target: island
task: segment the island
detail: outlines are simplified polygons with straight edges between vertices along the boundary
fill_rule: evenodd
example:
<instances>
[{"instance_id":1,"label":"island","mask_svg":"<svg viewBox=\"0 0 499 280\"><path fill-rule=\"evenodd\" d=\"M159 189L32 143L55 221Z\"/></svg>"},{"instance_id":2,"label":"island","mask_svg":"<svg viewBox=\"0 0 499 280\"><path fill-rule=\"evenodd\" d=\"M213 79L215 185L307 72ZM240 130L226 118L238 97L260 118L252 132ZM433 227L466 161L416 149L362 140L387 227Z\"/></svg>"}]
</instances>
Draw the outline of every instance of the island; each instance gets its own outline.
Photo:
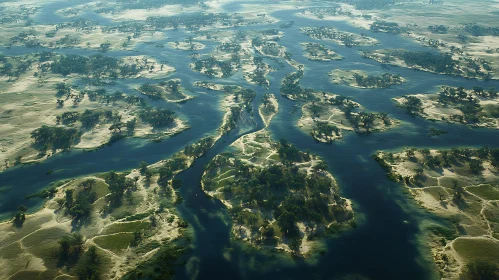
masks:
<instances>
[{"instance_id":1,"label":"island","mask_svg":"<svg viewBox=\"0 0 499 280\"><path fill-rule=\"evenodd\" d=\"M404 78L397 74L384 73L381 75L373 75L369 74L364 71L360 70L345 70L335 69L328 73L328 76L330 76L331 82L335 84L344 84L352 87L365 89L382 88L388 88L394 85L401 84L405 82Z\"/></svg>"},{"instance_id":2,"label":"island","mask_svg":"<svg viewBox=\"0 0 499 280\"><path fill-rule=\"evenodd\" d=\"M220 201L226 206L232 220L232 237L258 248L281 251L295 255L306 257L316 253L324 237L356 225L350 201L340 196L337 182L327 170L327 165L319 157L299 151L295 146L283 139L278 142L272 140L266 128L259 131L243 136L230 145L234 150L217 155L207 166L202 179L202 187L206 194ZM270 110L267 105L261 105L260 110ZM274 113L279 109L274 106Z\"/></svg>"},{"instance_id":3,"label":"island","mask_svg":"<svg viewBox=\"0 0 499 280\"><path fill-rule=\"evenodd\" d=\"M393 99L400 107L405 109L409 114L422 117L429 120L436 121L442 121L452 123L464 124L473 127L479 127L495 129L499 129L499 96L497 91L493 88L485 89L477 86L471 89L442 86L437 93L425 94L416 94L399 97Z\"/></svg>"},{"instance_id":4,"label":"island","mask_svg":"<svg viewBox=\"0 0 499 280\"><path fill-rule=\"evenodd\" d=\"M410 148L393 152L387 151L380 151L373 156L386 171L389 178L403 185L418 204L445 220L441 222L434 222L420 225L428 236L426 242L430 245L433 258L440 271L441 277L453 279L458 278L477 265L482 269L481 273L486 273L486 269L499 261L498 251L499 247L499 206L496 202L499 198L499 149L485 148L420 149Z\"/></svg>"},{"instance_id":5,"label":"island","mask_svg":"<svg viewBox=\"0 0 499 280\"><path fill-rule=\"evenodd\" d=\"M321 26L322 27L309 27L301 28L302 33L314 39L321 40L330 40L340 45L343 45L347 47L366 46L374 46L380 44L376 39L363 35L359 35L355 33L347 32L338 30L334 28Z\"/></svg>"},{"instance_id":6,"label":"island","mask_svg":"<svg viewBox=\"0 0 499 280\"><path fill-rule=\"evenodd\" d=\"M305 52L305 57L310 60L315 61L323 61L342 60L344 57L338 54L324 46L323 44L317 43L307 42L309 43L300 43L300 44Z\"/></svg>"},{"instance_id":7,"label":"island","mask_svg":"<svg viewBox=\"0 0 499 280\"><path fill-rule=\"evenodd\" d=\"M339 95L311 89L304 89L298 84L303 75L303 71L298 71L287 75L283 80L281 88L282 95L289 99L296 101L303 102L302 109L302 114L297 125L319 142L330 143L343 137L343 131L354 131L360 134L368 134L374 132L384 131L399 125L400 121L391 118L385 113L379 113L367 112L363 110L361 105L347 97Z\"/></svg>"}]
</instances>

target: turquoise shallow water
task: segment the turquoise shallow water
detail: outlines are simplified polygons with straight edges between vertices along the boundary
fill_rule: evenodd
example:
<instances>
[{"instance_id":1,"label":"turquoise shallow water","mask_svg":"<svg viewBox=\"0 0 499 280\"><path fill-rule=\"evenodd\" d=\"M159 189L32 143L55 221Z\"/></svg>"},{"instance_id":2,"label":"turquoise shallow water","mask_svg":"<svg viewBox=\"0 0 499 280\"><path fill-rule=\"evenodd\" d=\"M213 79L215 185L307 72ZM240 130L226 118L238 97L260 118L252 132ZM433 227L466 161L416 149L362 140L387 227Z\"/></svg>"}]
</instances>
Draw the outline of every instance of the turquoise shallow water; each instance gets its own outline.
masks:
<instances>
[{"instance_id":1,"label":"turquoise shallow water","mask_svg":"<svg viewBox=\"0 0 499 280\"><path fill-rule=\"evenodd\" d=\"M404 196L400 187L386 179L384 172L370 156L379 149L399 149L407 146L426 147L483 146L498 147L499 131L468 128L464 126L430 122L409 116L392 104L391 97L412 93L432 93L441 85L472 87L476 85L499 88L497 81L482 81L438 75L395 67L385 70L375 61L362 59L357 48L346 48L327 41L321 42L346 58L342 61L328 62L312 62L303 57L300 42L314 41L300 33L299 27L324 25L355 33L361 32L345 23L306 19L294 16L290 11L280 11L272 15L283 21L295 21L294 27L282 30L286 33L280 43L287 47L295 59L305 65L305 75L301 82L302 87L309 87L349 96L372 111L384 111L403 121L403 125L387 132L365 136L350 134L335 144L320 144L294 126L301 113L292 113L295 103L279 96L280 80L295 69L286 66L270 74L272 84L269 90L247 84L239 74L228 80L212 80L216 82L239 84L256 90L258 95L253 104L255 109L265 92L276 93L281 108L270 127L274 140L284 137L301 149L310 151L323 157L340 184L342 195L354 201L356 211L364 216L359 227L327 242L327 253L314 265L301 261L280 260L272 256L247 252L235 245L229 254L229 262L223 254L231 245L229 239L230 227L222 204L203 195L199 185L204 166L217 154L226 150L229 144L243 134L257 130L263 126L258 117L221 139L210 152L195 163L194 167L182 173L183 187L181 191L184 201L179 208L182 216L192 224L196 235L192 272L179 267L177 279L189 279L195 270L198 279L324 279L340 279L347 275L360 275L369 279L436 279L432 264L426 257L430 251L417 243L418 223L424 219L437 219L419 209ZM217 107L222 94L191 87L192 81L208 79L188 69L187 53L157 48L153 45L145 44L140 47L140 53L162 60L169 60L178 71L170 76L181 78L183 84L196 98L180 105L155 102L154 106L171 107L190 123L191 129L159 143L138 139L128 139L92 152L75 151L55 156L41 164L14 168L0 174L1 185L11 187L9 191L0 195L0 213L6 218L21 202L36 209L40 201L25 201L24 197L58 180L112 170L125 170L136 167L142 159L151 163L170 156L188 144L216 131L222 120L222 114ZM408 79L407 83L387 89L363 90L330 84L326 72L336 69L360 69L397 73ZM381 42L380 48L426 49L402 37L363 31ZM40 22L63 22L64 18L54 16L52 11L71 4L64 2L57 2L42 9L35 19ZM127 85L144 82L140 80L122 80L115 86L130 94L138 94L127 89ZM167 32L168 41L180 40L188 36L188 32ZM446 130L448 134L433 138L426 136L430 127ZM1 51L8 55L32 52L33 49L14 48ZM62 48L59 52L89 55L97 52ZM225 5L225 11L237 12L243 7L238 2ZM84 16L105 24L113 24L95 14L89 13ZM254 30L277 27L276 25L243 27L238 30ZM107 54L117 57L135 54L130 52L111 52ZM204 53L210 52L216 46L209 43ZM56 171L50 177L44 174L49 170Z\"/></svg>"}]
</instances>

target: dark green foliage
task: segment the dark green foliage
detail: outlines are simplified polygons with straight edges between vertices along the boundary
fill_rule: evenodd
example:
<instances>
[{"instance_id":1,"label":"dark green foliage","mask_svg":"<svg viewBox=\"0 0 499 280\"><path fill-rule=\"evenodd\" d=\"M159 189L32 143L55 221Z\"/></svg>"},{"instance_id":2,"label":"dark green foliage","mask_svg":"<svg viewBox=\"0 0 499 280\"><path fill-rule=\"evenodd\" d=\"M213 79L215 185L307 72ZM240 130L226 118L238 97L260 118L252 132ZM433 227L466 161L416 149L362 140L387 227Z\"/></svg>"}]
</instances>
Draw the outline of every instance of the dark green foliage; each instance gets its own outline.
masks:
<instances>
[{"instance_id":1,"label":"dark green foliage","mask_svg":"<svg viewBox=\"0 0 499 280\"><path fill-rule=\"evenodd\" d=\"M139 90L144 94L151 98L156 100L161 99L162 95L162 91L159 87L152 85L148 83L145 83L140 86Z\"/></svg>"},{"instance_id":2,"label":"dark green foliage","mask_svg":"<svg viewBox=\"0 0 499 280\"><path fill-rule=\"evenodd\" d=\"M430 137L443 135L448 133L448 132L434 128L432 128L434 127L430 128L430 131L428 135L430 136Z\"/></svg>"},{"instance_id":3,"label":"dark green foliage","mask_svg":"<svg viewBox=\"0 0 499 280\"><path fill-rule=\"evenodd\" d=\"M13 220L13 224L17 227L22 227L23 224L26 219L26 212L28 209L26 206L22 205L18 207L18 211L17 212L14 216Z\"/></svg>"},{"instance_id":4,"label":"dark green foliage","mask_svg":"<svg viewBox=\"0 0 499 280\"><path fill-rule=\"evenodd\" d=\"M87 74L87 64L90 60L86 57L81 56L72 54L73 55L61 56L58 61L53 62L51 68L53 73L61 74L66 76L72 73L83 74Z\"/></svg>"},{"instance_id":5,"label":"dark green foliage","mask_svg":"<svg viewBox=\"0 0 499 280\"><path fill-rule=\"evenodd\" d=\"M447 240L453 240L459 236L455 229L451 229L444 227L436 225L433 225L427 228L431 233L432 233L438 236L444 237Z\"/></svg>"},{"instance_id":6,"label":"dark green foliage","mask_svg":"<svg viewBox=\"0 0 499 280\"><path fill-rule=\"evenodd\" d=\"M427 51L426 52L410 51L402 51L400 52L395 52L394 55L402 59L409 66L418 66L434 71L438 73L444 73L449 74L454 73L457 62L453 59L451 54L447 53L439 53Z\"/></svg>"},{"instance_id":7,"label":"dark green foliage","mask_svg":"<svg viewBox=\"0 0 499 280\"><path fill-rule=\"evenodd\" d=\"M463 27L464 30L474 36L499 36L499 27L486 27L479 25L475 23L471 23L467 24L464 24Z\"/></svg>"},{"instance_id":8,"label":"dark green foliage","mask_svg":"<svg viewBox=\"0 0 499 280\"><path fill-rule=\"evenodd\" d=\"M35 130L31 132L31 136L34 140L36 148L41 150L54 149L61 149L68 150L75 144L79 141L81 134L77 130L73 128L55 127L51 127L44 125L42 127Z\"/></svg>"},{"instance_id":9,"label":"dark green foliage","mask_svg":"<svg viewBox=\"0 0 499 280\"><path fill-rule=\"evenodd\" d=\"M433 25L435 26L430 26L428 27L429 31L435 34L447 34L449 28L443 25Z\"/></svg>"},{"instance_id":10,"label":"dark green foliage","mask_svg":"<svg viewBox=\"0 0 499 280\"><path fill-rule=\"evenodd\" d=\"M147 162L143 161L141 161L139 165L139 170L142 175L144 175L147 170L148 170L148 166Z\"/></svg>"},{"instance_id":11,"label":"dark green foliage","mask_svg":"<svg viewBox=\"0 0 499 280\"><path fill-rule=\"evenodd\" d=\"M174 189L178 189L182 187L182 181L179 179L176 178L172 180L172 188Z\"/></svg>"},{"instance_id":12,"label":"dark green foliage","mask_svg":"<svg viewBox=\"0 0 499 280\"><path fill-rule=\"evenodd\" d=\"M81 257L76 266L74 271L77 276L79 280L97 280L101 279L101 271L100 267L101 263L101 257L97 253L97 249L95 246L91 246L85 254Z\"/></svg>"},{"instance_id":13,"label":"dark green foliage","mask_svg":"<svg viewBox=\"0 0 499 280\"><path fill-rule=\"evenodd\" d=\"M341 131L337 126L325 122L317 121L316 124L317 130L313 133L323 134L329 136L335 134L333 135L339 136Z\"/></svg>"},{"instance_id":14,"label":"dark green foliage","mask_svg":"<svg viewBox=\"0 0 499 280\"><path fill-rule=\"evenodd\" d=\"M172 279L175 273L175 268L181 264L179 259L187 252L188 248L168 243L159 249L160 250L149 260L145 262L138 265L134 270L127 274L122 278L125 280L137 280L141 279L162 280L167 280Z\"/></svg>"},{"instance_id":15,"label":"dark green foliage","mask_svg":"<svg viewBox=\"0 0 499 280\"><path fill-rule=\"evenodd\" d=\"M398 74L394 74L384 73L383 75L379 76L368 75L366 76L360 74L354 73L354 77L356 82L358 86L367 88L371 87L384 88L388 88L392 86L390 85L398 84L402 83L402 79Z\"/></svg>"},{"instance_id":16,"label":"dark green foliage","mask_svg":"<svg viewBox=\"0 0 499 280\"><path fill-rule=\"evenodd\" d=\"M146 19L146 23L158 29L170 28L177 29L181 26L185 26L189 30L194 31L204 26L210 26L219 23L223 24L225 26L229 26L236 23L237 21L236 17L231 17L230 15L223 13L193 13L180 16L161 16L149 17Z\"/></svg>"},{"instance_id":17,"label":"dark green foliage","mask_svg":"<svg viewBox=\"0 0 499 280\"><path fill-rule=\"evenodd\" d=\"M97 198L96 192L92 190L92 187L85 187L80 191L75 194L70 190L66 191L66 205L65 205L67 209L69 214L76 220L77 220L89 217L91 212L93 208L92 204L94 203Z\"/></svg>"},{"instance_id":18,"label":"dark green foliage","mask_svg":"<svg viewBox=\"0 0 499 280\"><path fill-rule=\"evenodd\" d=\"M58 241L60 247L59 258L60 261L65 264L67 263L71 264L76 262L80 256L80 255L83 250L84 243L83 236L78 233L74 233L66 235Z\"/></svg>"},{"instance_id":19,"label":"dark green foliage","mask_svg":"<svg viewBox=\"0 0 499 280\"><path fill-rule=\"evenodd\" d=\"M498 265L489 261L481 260L476 260L471 262L466 265L466 271L465 275L469 277L472 280L499 280L499 269Z\"/></svg>"},{"instance_id":20,"label":"dark green foliage","mask_svg":"<svg viewBox=\"0 0 499 280\"><path fill-rule=\"evenodd\" d=\"M469 163L470 171L474 174L481 174L485 169L483 166L482 161L478 159L471 159Z\"/></svg>"},{"instance_id":21,"label":"dark green foliage","mask_svg":"<svg viewBox=\"0 0 499 280\"><path fill-rule=\"evenodd\" d=\"M417 97L413 96L405 96L406 102L401 105L401 107L405 108L408 113L412 115L416 115L423 111L423 104L421 100Z\"/></svg>"},{"instance_id":22,"label":"dark green foliage","mask_svg":"<svg viewBox=\"0 0 499 280\"><path fill-rule=\"evenodd\" d=\"M41 198L43 199L47 198L51 198L57 193L57 189L54 187L52 187L48 189L45 189L37 193L27 196L26 199Z\"/></svg>"},{"instance_id":23,"label":"dark green foliage","mask_svg":"<svg viewBox=\"0 0 499 280\"><path fill-rule=\"evenodd\" d=\"M499 169L499 149L494 149L490 150L490 158L492 166L493 166L497 169Z\"/></svg>"},{"instance_id":24,"label":"dark green foliage","mask_svg":"<svg viewBox=\"0 0 499 280\"><path fill-rule=\"evenodd\" d=\"M203 155L213 146L214 142L215 142L213 137L207 137L200 140L192 145L190 145L184 148L184 153L188 156L197 158Z\"/></svg>"},{"instance_id":25,"label":"dark green foliage","mask_svg":"<svg viewBox=\"0 0 499 280\"><path fill-rule=\"evenodd\" d=\"M207 166L203 182L206 189L213 190L217 188L214 176L228 169L232 171L233 177L229 180L225 180L221 191L222 199L229 200L234 207L229 211L236 224L242 224L247 226L253 231L261 231L262 226L266 235L274 234L274 229L269 228L265 221L268 217L262 213L271 213L277 221L275 225L288 241L292 245L300 240L301 235L296 223L303 222L313 229L324 226L332 222L342 222L352 218L351 213L344 208L345 201L337 195L337 185L322 171L327 168L327 164L323 163L316 166L311 174L299 169L297 165L301 162L310 160L310 155L301 152L284 139L275 144L283 164L273 164L263 167L258 167L246 164L229 153L225 153L218 156ZM244 207L256 209L256 212L243 211ZM266 236L265 240L269 242L272 236Z\"/></svg>"},{"instance_id":26,"label":"dark green foliage","mask_svg":"<svg viewBox=\"0 0 499 280\"><path fill-rule=\"evenodd\" d=\"M149 109L142 110L139 114L140 119L144 122L148 123L149 124L155 128L159 128L167 126L172 124L175 120L175 112L169 109L165 108L147 108Z\"/></svg>"},{"instance_id":27,"label":"dark green foliage","mask_svg":"<svg viewBox=\"0 0 499 280\"><path fill-rule=\"evenodd\" d=\"M370 29L373 32L385 32L395 34L399 34L407 30L405 29L407 28L401 28L397 23L393 22L381 21L378 20L371 24Z\"/></svg>"},{"instance_id":28,"label":"dark green foliage","mask_svg":"<svg viewBox=\"0 0 499 280\"><path fill-rule=\"evenodd\" d=\"M111 204L118 205L120 204L124 194L127 190L132 188L134 184L131 179L126 178L126 174L121 173L117 173L112 171L105 175L106 182L109 186L110 194L107 196Z\"/></svg>"},{"instance_id":29,"label":"dark green foliage","mask_svg":"<svg viewBox=\"0 0 499 280\"><path fill-rule=\"evenodd\" d=\"M283 95L288 98L296 100L301 100L305 101L310 100L310 101L314 100L314 96L312 94L312 90L304 89L300 86L299 82L301 78L302 78L304 74L303 70L299 70L299 71L288 74L286 76L283 80L280 90Z\"/></svg>"},{"instance_id":30,"label":"dark green foliage","mask_svg":"<svg viewBox=\"0 0 499 280\"><path fill-rule=\"evenodd\" d=\"M285 162L301 162L306 156L298 150L295 146L288 142L284 139L281 139L279 143L279 147L278 152L281 159Z\"/></svg>"}]
</instances>

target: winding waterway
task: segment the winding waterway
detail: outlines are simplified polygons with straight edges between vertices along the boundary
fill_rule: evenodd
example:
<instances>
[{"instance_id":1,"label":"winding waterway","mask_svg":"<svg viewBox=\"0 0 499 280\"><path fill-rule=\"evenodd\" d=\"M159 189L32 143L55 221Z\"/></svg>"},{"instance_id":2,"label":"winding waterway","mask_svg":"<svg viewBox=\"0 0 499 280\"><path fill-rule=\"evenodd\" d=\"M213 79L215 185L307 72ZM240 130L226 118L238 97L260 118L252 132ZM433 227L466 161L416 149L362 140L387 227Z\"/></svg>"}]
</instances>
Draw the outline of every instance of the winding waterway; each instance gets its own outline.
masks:
<instances>
[{"instance_id":1,"label":"winding waterway","mask_svg":"<svg viewBox=\"0 0 499 280\"><path fill-rule=\"evenodd\" d=\"M302 86L349 96L369 110L386 112L391 116L402 121L402 125L387 132L368 135L347 134L344 139L333 144L318 143L295 126L301 113L291 113L296 103L280 97L279 90L281 78L295 70L288 65L270 74L271 86L268 90L248 84L241 76L212 82L239 84L254 89L257 93L253 106L255 112L264 92L273 92L278 97L280 109L269 128L274 139L285 138L302 150L308 150L323 157L338 180L343 196L353 200L360 221L358 227L327 241L327 252L314 263L266 255L247 250L230 242L230 223L222 203L206 197L199 186L204 165L242 135L263 128L262 122L258 117L220 139L212 149L189 169L180 175L183 185L181 192L184 201L179 207L180 214L193 226L195 234L195 247L188 265L177 270L177 279L188 279L195 276L199 279L339 279L346 276L358 275L370 279L428 279L437 278L432 262L429 258L429 249L418 242L419 232L418 226L423 219L437 219L416 207L398 185L388 180L384 172L370 156L378 150L400 149L406 146L448 148L458 146L483 146L498 147L499 131L483 129L471 129L465 126L430 122L409 116L391 101L392 97L413 93L432 93L441 85L470 87L477 86L499 88L497 81L482 81L438 75L396 67L386 70L378 63L361 57L357 48L347 48L328 41L320 42L346 58L342 61L328 62L312 62L303 57L300 42L314 41L298 31L300 27L328 25L348 32L361 33L358 29L342 22L307 19L297 16L292 11L280 11L271 15L283 21L295 21L294 27L283 30L284 36L280 41L293 55L293 59L305 65L305 75L301 81ZM139 53L170 62L178 71L170 76L182 78L182 85L197 97L179 106L156 101L153 105L171 107L190 123L191 129L158 143L140 139L128 139L92 152L74 151L54 156L41 164L12 168L0 174L1 185L10 187L10 191L0 194L0 212L5 218L21 203L28 203L30 207L40 206L38 201L25 202L24 197L58 180L113 170L126 170L136 167L141 160L151 163L167 158L187 145L215 132L221 123L222 113L217 109L222 93L201 90L192 86L192 81L207 79L190 70L184 54L176 50L159 49L152 44L142 44ZM407 78L407 83L387 89L362 90L332 84L328 81L327 72L336 69L362 69L367 71L389 71ZM404 37L362 31L382 42L378 48L426 49ZM40 12L37 21L58 23L65 20L49 12L64 6L58 2ZM183 31L167 32L168 41L185 38L190 35ZM448 134L437 137L428 137L429 127L445 130ZM5 55L32 52L32 49L14 48L2 51ZM237 2L223 6L227 12L239 12L243 7ZM137 94L125 90L129 84L141 84L136 80L124 80L117 83L126 93ZM88 55L96 52L76 49L62 49L56 51ZM240 30L278 28L279 24L264 26L237 27ZM109 52L112 56L134 55L126 52ZM199 53L209 53L215 44L208 44L207 48ZM49 170L56 171L50 176L44 174ZM91 14L91 18L96 19L97 15ZM100 24L108 24L103 19Z\"/></svg>"}]
</instances>

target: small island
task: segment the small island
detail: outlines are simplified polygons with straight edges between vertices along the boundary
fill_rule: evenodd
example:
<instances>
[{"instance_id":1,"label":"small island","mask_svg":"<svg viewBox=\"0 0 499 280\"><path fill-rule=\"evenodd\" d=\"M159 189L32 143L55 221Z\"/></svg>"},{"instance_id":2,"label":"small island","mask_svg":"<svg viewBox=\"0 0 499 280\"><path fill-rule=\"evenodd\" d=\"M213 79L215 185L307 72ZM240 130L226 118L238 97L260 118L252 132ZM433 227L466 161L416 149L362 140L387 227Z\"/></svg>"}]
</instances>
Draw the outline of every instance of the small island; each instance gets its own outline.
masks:
<instances>
[{"instance_id":1,"label":"small island","mask_svg":"<svg viewBox=\"0 0 499 280\"><path fill-rule=\"evenodd\" d=\"M253 246L264 249L277 250L305 257L315 253L323 237L354 226L355 222L351 202L339 196L338 184L327 170L327 165L316 156L302 152L285 140L275 142L271 139L268 131L264 129L257 132L243 136L231 145L234 151L219 154L207 165L202 180L202 188L208 195L221 201L227 208L232 219L232 234L234 239L246 242Z\"/></svg>"},{"instance_id":2,"label":"small island","mask_svg":"<svg viewBox=\"0 0 499 280\"><path fill-rule=\"evenodd\" d=\"M394 98L397 105L405 109L409 114L419 116L429 120L463 124L474 127L479 127L499 129L499 96L497 91L493 88L485 89L480 87L476 87L470 89L442 86L439 92L432 94L417 94Z\"/></svg>"},{"instance_id":3,"label":"small island","mask_svg":"<svg viewBox=\"0 0 499 280\"><path fill-rule=\"evenodd\" d=\"M314 43L308 42L310 43L300 43L300 44L305 52L304 56L308 59L312 61L323 61L342 60L344 57L327 48L322 44L318 43Z\"/></svg>"},{"instance_id":4,"label":"small island","mask_svg":"<svg viewBox=\"0 0 499 280\"><path fill-rule=\"evenodd\" d=\"M363 71L359 70L344 70L336 69L328 73L331 79L331 82L337 84L344 84L353 87L365 89L382 88L388 88L392 86L404 83L405 79L400 76L401 75L395 74L385 73L381 75L371 75Z\"/></svg>"},{"instance_id":5,"label":"small island","mask_svg":"<svg viewBox=\"0 0 499 280\"><path fill-rule=\"evenodd\" d=\"M300 128L308 133L318 141L326 143L330 143L343 137L343 131L354 131L361 134L384 131L397 126L401 122L391 118L385 113L375 113L362 110L362 106L358 103L346 97L340 95L309 89L304 89L298 84L303 74L302 70L287 75L284 79L281 88L281 92L286 98L297 101L304 102L302 106L302 115L298 122Z\"/></svg>"},{"instance_id":6,"label":"small island","mask_svg":"<svg viewBox=\"0 0 499 280\"><path fill-rule=\"evenodd\" d=\"M244 88L239 86L234 86L211 83L203 81L194 82L194 86L200 87L216 91L220 91L226 94L220 105L221 111L225 113L219 132L223 135L235 128L238 121L244 118L251 118L252 109L251 104L256 95L256 94L253 90Z\"/></svg>"},{"instance_id":7,"label":"small island","mask_svg":"<svg viewBox=\"0 0 499 280\"><path fill-rule=\"evenodd\" d=\"M493 76L492 69L488 62L481 58L473 59L461 54L436 52L432 51L411 51L403 49L383 49L374 51L362 51L363 57L373 59L385 65L391 65L424 71L432 73L459 76L471 78L491 79Z\"/></svg>"},{"instance_id":8,"label":"small island","mask_svg":"<svg viewBox=\"0 0 499 280\"><path fill-rule=\"evenodd\" d=\"M497 202L499 198L499 149L490 149L485 147L480 149L462 148L453 148L449 150L425 149L408 148L402 151L391 152L381 151L373 156L386 171L389 178L405 186L418 204L447 221L440 223L422 224L423 229L428 233L428 243L431 248L433 258L440 271L442 278L457 278L478 259L492 264L499 261L499 211L499 206Z\"/></svg>"},{"instance_id":9,"label":"small island","mask_svg":"<svg viewBox=\"0 0 499 280\"><path fill-rule=\"evenodd\" d=\"M164 100L168 102L184 102L193 98L185 94L185 90L181 85L181 79L171 79L173 80L164 81L157 84L153 84L145 83L141 85L138 89L138 91L152 99L156 100L160 99Z\"/></svg>"},{"instance_id":10,"label":"small island","mask_svg":"<svg viewBox=\"0 0 499 280\"><path fill-rule=\"evenodd\" d=\"M360 35L353 33L348 32L340 31L334 28L327 27L321 26L323 27L306 27L300 29L304 34L314 39L321 40L330 40L340 45L343 45L347 47L368 46L374 46L380 43L375 39L364 35Z\"/></svg>"}]
</instances>

